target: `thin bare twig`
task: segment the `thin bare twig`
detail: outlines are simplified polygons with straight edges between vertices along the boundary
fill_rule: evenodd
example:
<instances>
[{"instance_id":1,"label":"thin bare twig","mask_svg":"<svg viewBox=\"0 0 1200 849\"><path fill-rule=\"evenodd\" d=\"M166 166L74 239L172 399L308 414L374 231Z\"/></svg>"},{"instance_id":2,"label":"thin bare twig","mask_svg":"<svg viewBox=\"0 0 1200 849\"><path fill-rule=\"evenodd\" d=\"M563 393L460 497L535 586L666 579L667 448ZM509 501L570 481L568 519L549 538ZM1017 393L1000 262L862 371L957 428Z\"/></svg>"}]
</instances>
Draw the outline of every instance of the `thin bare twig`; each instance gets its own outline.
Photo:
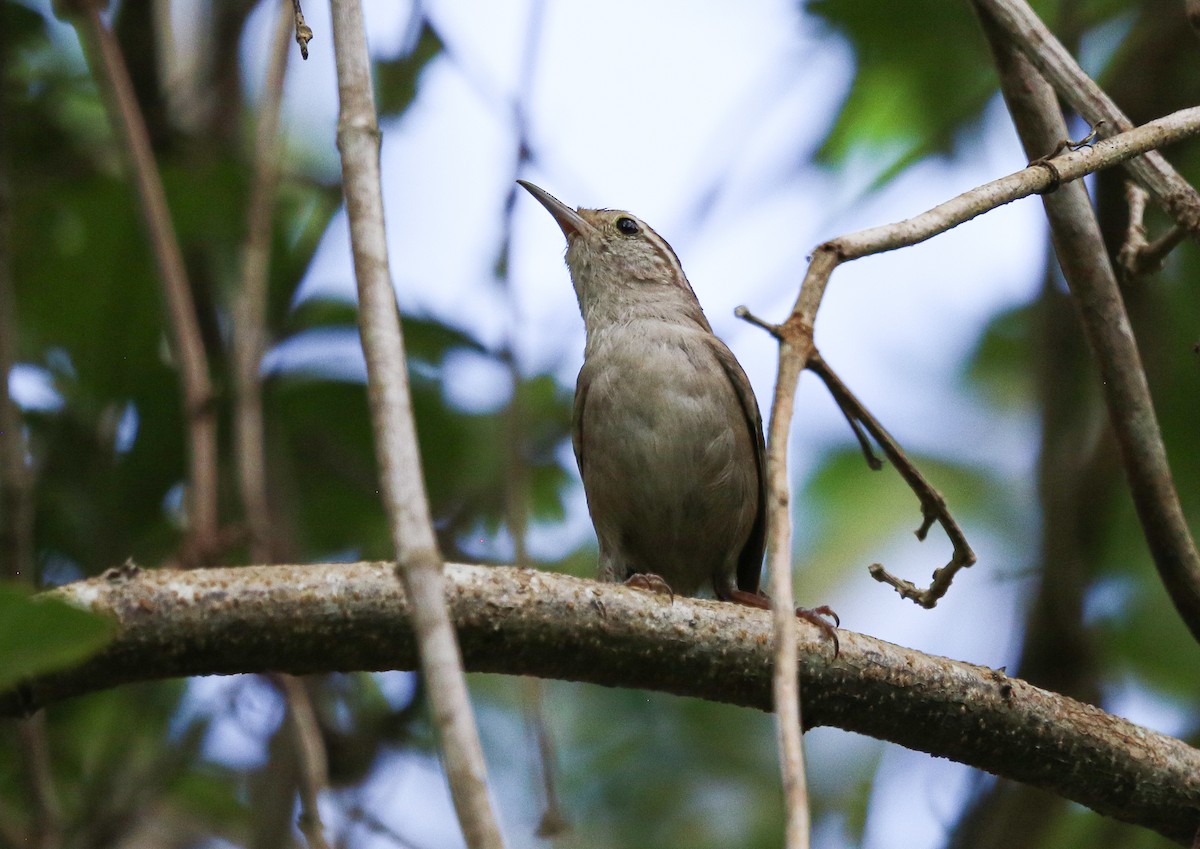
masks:
<instances>
[{"instance_id":1,"label":"thin bare twig","mask_svg":"<svg viewBox=\"0 0 1200 849\"><path fill-rule=\"evenodd\" d=\"M246 234L242 247L241 279L234 308L233 349L236 394L234 419L239 489L249 531L251 559L255 562L275 562L278 553L269 503L261 372L261 364L267 340L266 317L272 222L281 161L280 116L293 16L284 3L279 6L258 115L254 152L254 171L246 219ZM328 785L327 757L309 692L300 679L282 674L272 677L285 702L300 767L298 777L301 810L298 825L311 849L328 848L318 804L320 794Z\"/></svg>"},{"instance_id":2,"label":"thin bare twig","mask_svg":"<svg viewBox=\"0 0 1200 849\"><path fill-rule=\"evenodd\" d=\"M1166 257L1188 234L1179 224L1173 226L1153 241L1148 244L1138 258L1138 262L1135 269L1139 274L1160 269Z\"/></svg>"},{"instance_id":3,"label":"thin bare twig","mask_svg":"<svg viewBox=\"0 0 1200 849\"><path fill-rule=\"evenodd\" d=\"M251 559L255 562L269 562L275 559L266 472L266 452L263 413L261 366L267 342L266 318L273 211L279 178L282 147L280 136L280 116L292 15L282 5L276 23L258 114L254 152L254 169L246 217L246 231L241 250L240 282L233 310L232 354L235 386L235 450L241 499L249 530Z\"/></svg>"},{"instance_id":4,"label":"thin bare twig","mask_svg":"<svg viewBox=\"0 0 1200 849\"><path fill-rule=\"evenodd\" d=\"M946 566L935 570L931 587L921 590L912 583L894 576L877 563L868 568L872 577L895 588L902 597L907 598L928 609L933 607L944 596L957 572L974 564L976 558L961 529L951 515L943 497L928 482L882 425L864 406L827 364L816 349L812 347L805 367L815 373L826 386L855 435L869 467L873 470L882 469L882 463L873 452L867 434L874 439L920 501L923 521L915 532L919 540L923 541L935 520L942 525L953 545L953 556ZM767 331L779 340L784 329L755 316L743 305L734 310L738 317Z\"/></svg>"},{"instance_id":5,"label":"thin bare twig","mask_svg":"<svg viewBox=\"0 0 1200 849\"><path fill-rule=\"evenodd\" d=\"M27 836L28 845L36 849L57 849L64 844L64 817L61 801L53 774L48 730L46 726L45 712L39 712L32 716L19 720L17 724L19 747L22 770L32 804L33 833Z\"/></svg>"},{"instance_id":6,"label":"thin bare twig","mask_svg":"<svg viewBox=\"0 0 1200 849\"><path fill-rule=\"evenodd\" d=\"M288 717L297 749L300 771L299 789L301 810L298 825L306 840L310 849L329 849L319 812L319 793L328 786L328 766L325 746L310 694L301 679L293 675L280 674L271 677L284 696L288 709Z\"/></svg>"},{"instance_id":7,"label":"thin bare twig","mask_svg":"<svg viewBox=\"0 0 1200 849\"><path fill-rule=\"evenodd\" d=\"M900 595L927 609L932 609L948 590L956 573L974 564L976 557L960 527L950 513L943 497L924 477L891 436L832 370L818 352L814 351L807 365L824 383L849 421L861 424L877 443L885 455L919 499L923 521L914 533L922 542L935 521L941 525L953 547L951 559L946 565L934 571L932 582L928 588L920 589L910 582L892 575L880 563L872 564L868 569L872 577L895 588Z\"/></svg>"},{"instance_id":8,"label":"thin bare twig","mask_svg":"<svg viewBox=\"0 0 1200 849\"><path fill-rule=\"evenodd\" d=\"M767 488L768 510L767 564L771 593L772 633L774 638L772 688L782 779L786 805L785 846L790 849L809 846L811 826L801 730L803 726L800 710L799 680L796 673L798 661L791 569L792 528L789 508L790 492L787 477L786 443L789 435L791 415L779 415L782 408L792 409L800 372L815 354L811 334L806 338L787 325L775 325L755 316L745 305L735 308L736 316L770 333L780 344L779 368L767 441ZM873 459L869 447L862 442L856 423L847 416L867 455Z\"/></svg>"},{"instance_id":9,"label":"thin bare twig","mask_svg":"<svg viewBox=\"0 0 1200 849\"><path fill-rule=\"evenodd\" d=\"M501 357L507 368L512 389L512 396L505 415L507 470L505 481L506 520L514 547L514 564L522 568L529 565L527 542L529 499L529 474L524 446L526 426L526 409L520 390L521 376L517 361L516 346L520 317L511 278L511 256L514 214L518 187L517 180L533 160L527 104L532 96L545 15L545 0L534 0L529 9L524 46L516 90L511 100L511 120L516 141L511 177L504 207L503 229L497 266L499 270L498 281L506 297L509 323ZM534 737L537 766L543 793L543 808L536 831L538 838L550 839L569 832L570 826L559 801L557 790L557 764L553 737L545 716L543 685L537 678L524 678L521 685L524 693L523 706L526 723Z\"/></svg>"},{"instance_id":10,"label":"thin bare twig","mask_svg":"<svg viewBox=\"0 0 1200 849\"><path fill-rule=\"evenodd\" d=\"M358 0L335 0L331 7L339 93L338 141L359 298L359 319L368 375L368 388L383 499L406 593L414 602L413 620L434 721L441 741L451 793L467 845L473 849L500 849L504 843L488 796L486 768L472 713L456 635L446 605L441 555L438 551L423 480L399 315L388 262L381 189L380 138L361 6Z\"/></svg>"},{"instance_id":11,"label":"thin bare twig","mask_svg":"<svg viewBox=\"0 0 1200 849\"><path fill-rule=\"evenodd\" d=\"M12 192L10 182L9 140L6 128L0 125L0 579L17 582L31 587L35 586L34 517L34 474L29 465L23 418L9 391L9 379L17 359L18 323L12 273ZM38 849L57 849L63 842L64 820L61 801L51 768L52 762L44 711L16 722L21 777L28 788L31 826L30 831L13 831L22 844ZM8 45L0 38L0 79L4 78L9 56ZM0 114L6 114L7 94L0 86Z\"/></svg>"},{"instance_id":12,"label":"thin bare twig","mask_svg":"<svg viewBox=\"0 0 1200 849\"><path fill-rule=\"evenodd\" d=\"M308 56L308 44L313 38L313 31L306 23L302 12L300 0L292 0L295 35L295 39L300 48L303 60L307 60Z\"/></svg>"},{"instance_id":13,"label":"thin bare twig","mask_svg":"<svg viewBox=\"0 0 1200 849\"><path fill-rule=\"evenodd\" d=\"M839 402L839 408L859 443L860 448L869 467L873 470L878 470L882 469L882 463L875 455L866 434L863 430L857 417L846 407ZM779 327L756 316L745 305L740 305L734 310L735 316L766 331L777 339L781 338Z\"/></svg>"},{"instance_id":14,"label":"thin bare twig","mask_svg":"<svg viewBox=\"0 0 1200 849\"><path fill-rule=\"evenodd\" d=\"M1139 520L1160 576L1176 608L1194 637L1200 642L1200 556L1189 529L1174 483L1138 348L1086 187L1076 183L1043 198L1058 259L1076 304L1090 346L1098 364L1104 397ZM980 16L1001 70L1002 89L1026 151L1041 149L1066 131L1066 123L1053 90L1024 55L1010 48L1006 32L994 24L988 0L977 0Z\"/></svg>"},{"instance_id":15,"label":"thin bare twig","mask_svg":"<svg viewBox=\"0 0 1200 849\"><path fill-rule=\"evenodd\" d=\"M1065 183L1129 160L1147 152L1200 134L1200 107L1191 107L1160 118L1134 129L1097 142L1090 148L1069 152L967 191L920 214L896 223L869 228L841 236L821 244L814 250L801 290L788 321L810 334L831 273L843 262L918 244L1000 206L1031 195L1052 191Z\"/></svg>"},{"instance_id":16,"label":"thin bare twig","mask_svg":"<svg viewBox=\"0 0 1200 849\"><path fill-rule=\"evenodd\" d=\"M118 42L103 21L95 4L79 3L85 8L71 17L81 40L86 45L93 76L103 93L111 124L125 144L121 145L138 194L163 289L174 352L180 372L184 418L187 425L189 448L188 525L189 537L184 546L183 562L193 565L205 563L219 542L217 488L218 463L216 419L207 359L184 262L147 131Z\"/></svg>"},{"instance_id":17,"label":"thin bare twig","mask_svg":"<svg viewBox=\"0 0 1200 849\"><path fill-rule=\"evenodd\" d=\"M1148 244L1144 220L1149 192L1135 180L1125 180L1125 194L1129 217L1125 239L1118 253L1116 263L1126 281L1136 278L1140 258Z\"/></svg>"},{"instance_id":18,"label":"thin bare twig","mask_svg":"<svg viewBox=\"0 0 1200 849\"><path fill-rule=\"evenodd\" d=\"M1129 222L1124 243L1118 253L1116 263L1123 281L1130 282L1144 275L1160 270L1166 257L1187 235L1187 231L1177 223L1152 242L1147 241L1144 220L1147 192L1140 184L1131 180L1126 182L1126 197L1129 210Z\"/></svg>"},{"instance_id":19,"label":"thin bare twig","mask_svg":"<svg viewBox=\"0 0 1200 849\"><path fill-rule=\"evenodd\" d=\"M545 714L544 703L544 686L541 679L527 675L522 679L525 698L524 702L526 723L535 745L536 763L540 777L543 796L543 808L536 831L538 838L552 839L571 831L571 826L564 813L557 792L556 768L557 760L555 743Z\"/></svg>"},{"instance_id":20,"label":"thin bare twig","mask_svg":"<svg viewBox=\"0 0 1200 849\"><path fill-rule=\"evenodd\" d=\"M847 234L821 244L814 251L792 311L782 325L763 324L780 340L779 368L772 408L768 455L769 523L788 529L780 538L790 545L790 513L788 509L787 444L799 376L816 353L813 338L814 323L832 272L843 262L886 251L914 245L999 206L1036 193L1044 193L1101 168L1110 167L1153 149L1200 133L1200 106L1174 113L1086 148L1034 164L1020 171L971 190L907 220ZM769 543L769 566L774 574L787 565L788 552L772 550ZM778 593L773 577L772 592Z\"/></svg>"},{"instance_id":21,"label":"thin bare twig","mask_svg":"<svg viewBox=\"0 0 1200 849\"><path fill-rule=\"evenodd\" d=\"M420 845L399 834L395 829L380 819L377 815L360 805L356 805L345 812L347 817L352 822L361 824L372 833L383 837L400 849L424 849Z\"/></svg>"},{"instance_id":22,"label":"thin bare twig","mask_svg":"<svg viewBox=\"0 0 1200 849\"><path fill-rule=\"evenodd\" d=\"M1129 119L1108 96L1080 67L1069 52L1037 16L1024 0L972 0L976 7L986 12L1011 42L1021 49L1032 64L1066 102L1090 123L1106 122L1106 133L1125 132L1134 127ZM1127 162L1126 169L1149 190L1159 204L1188 231L1194 236L1200 235L1200 194L1157 151Z\"/></svg>"},{"instance_id":23,"label":"thin bare twig","mask_svg":"<svg viewBox=\"0 0 1200 849\"><path fill-rule=\"evenodd\" d=\"M23 418L9 392L9 379L17 359L18 326L11 260L12 202L6 128L0 125L0 578L27 581L32 586L35 576L30 572L34 562L33 539L34 506L33 497L33 473L28 463ZM4 91L0 88L0 112L4 104ZM0 73L5 65L0 61Z\"/></svg>"}]
</instances>

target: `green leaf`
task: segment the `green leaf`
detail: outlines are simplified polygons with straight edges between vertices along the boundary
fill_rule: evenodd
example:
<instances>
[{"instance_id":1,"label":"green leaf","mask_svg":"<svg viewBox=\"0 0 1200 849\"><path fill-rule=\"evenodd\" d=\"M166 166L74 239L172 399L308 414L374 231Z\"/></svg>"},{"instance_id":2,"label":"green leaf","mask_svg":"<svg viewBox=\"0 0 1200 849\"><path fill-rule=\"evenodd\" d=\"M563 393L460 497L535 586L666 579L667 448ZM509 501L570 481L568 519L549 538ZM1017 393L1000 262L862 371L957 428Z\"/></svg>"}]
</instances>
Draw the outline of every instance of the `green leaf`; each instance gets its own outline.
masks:
<instances>
[{"instance_id":1,"label":"green leaf","mask_svg":"<svg viewBox=\"0 0 1200 849\"><path fill-rule=\"evenodd\" d=\"M115 623L107 618L78 608L53 598L34 597L22 586L8 582L0 584L0 689L10 687L25 678L58 670L80 662L96 652L109 642L115 634Z\"/></svg>"},{"instance_id":2,"label":"green leaf","mask_svg":"<svg viewBox=\"0 0 1200 849\"><path fill-rule=\"evenodd\" d=\"M854 49L857 68L850 92L818 155L824 163L841 166L852 160L879 163L875 184L886 181L917 160L931 154L951 152L965 125L974 121L997 85L983 36L967 4L925 0L909 0L902 7L862 0L811 0L807 8L826 23L828 29L844 37Z\"/></svg>"},{"instance_id":3,"label":"green leaf","mask_svg":"<svg viewBox=\"0 0 1200 849\"><path fill-rule=\"evenodd\" d=\"M379 111L381 115L393 115L405 111L415 96L418 76L428 62L442 51L443 45L436 33L427 23L423 23L417 42L410 53L394 60L379 62L375 64L375 78Z\"/></svg>"}]
</instances>

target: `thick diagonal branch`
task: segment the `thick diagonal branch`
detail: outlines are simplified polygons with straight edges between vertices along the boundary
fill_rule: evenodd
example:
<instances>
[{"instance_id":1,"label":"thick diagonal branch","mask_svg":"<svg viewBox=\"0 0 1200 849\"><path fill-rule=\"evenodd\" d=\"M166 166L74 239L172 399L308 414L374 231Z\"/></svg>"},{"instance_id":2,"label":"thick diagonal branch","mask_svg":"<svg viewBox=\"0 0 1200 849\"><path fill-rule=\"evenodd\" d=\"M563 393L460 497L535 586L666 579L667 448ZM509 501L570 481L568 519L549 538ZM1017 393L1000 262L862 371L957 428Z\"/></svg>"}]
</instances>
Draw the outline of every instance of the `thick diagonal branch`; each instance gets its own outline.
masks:
<instances>
[{"instance_id":1,"label":"thick diagonal branch","mask_svg":"<svg viewBox=\"0 0 1200 849\"><path fill-rule=\"evenodd\" d=\"M819 630L800 622L798 643L806 725L830 725L883 739L1047 789L1107 815L1150 828L1180 843L1189 843L1200 821L1200 751L1087 705L1031 686L1000 671L927 655L843 630L840 656L832 662L827 640ZM83 666L32 681L18 691L0 692L0 715L15 715L65 698L131 681L188 675L275 671L296 673L413 668L417 662L411 604L394 577L393 563L359 563L148 572L129 578L95 579L62 587L52 594L119 620L117 640ZM530 570L447 564L446 594L470 670L537 676L667 692L768 710L771 706L771 626L767 613L716 602L658 596L619 586Z\"/></svg>"}]
</instances>

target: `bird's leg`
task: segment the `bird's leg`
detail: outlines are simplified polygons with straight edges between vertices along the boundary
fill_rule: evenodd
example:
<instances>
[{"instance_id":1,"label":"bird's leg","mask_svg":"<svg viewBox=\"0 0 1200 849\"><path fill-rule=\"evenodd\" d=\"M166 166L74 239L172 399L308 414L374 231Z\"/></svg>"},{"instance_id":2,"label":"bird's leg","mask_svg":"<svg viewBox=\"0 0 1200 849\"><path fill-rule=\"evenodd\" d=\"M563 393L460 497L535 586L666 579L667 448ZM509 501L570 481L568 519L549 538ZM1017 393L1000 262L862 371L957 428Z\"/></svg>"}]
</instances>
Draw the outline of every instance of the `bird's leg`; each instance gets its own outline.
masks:
<instances>
[{"instance_id":1,"label":"bird's leg","mask_svg":"<svg viewBox=\"0 0 1200 849\"><path fill-rule=\"evenodd\" d=\"M795 608L795 616L815 625L834 645L834 659L840 654L840 646L836 630L840 625L840 618L827 604L811 609L800 607ZM770 609L770 598L763 592L750 592L739 589L727 589L719 597L723 600L761 609ZM831 625L828 619L834 620Z\"/></svg>"},{"instance_id":2,"label":"bird's leg","mask_svg":"<svg viewBox=\"0 0 1200 849\"><path fill-rule=\"evenodd\" d=\"M674 599L674 591L662 577L653 573L636 573L629 576L624 582L625 586L669 595L672 603Z\"/></svg>"}]
</instances>

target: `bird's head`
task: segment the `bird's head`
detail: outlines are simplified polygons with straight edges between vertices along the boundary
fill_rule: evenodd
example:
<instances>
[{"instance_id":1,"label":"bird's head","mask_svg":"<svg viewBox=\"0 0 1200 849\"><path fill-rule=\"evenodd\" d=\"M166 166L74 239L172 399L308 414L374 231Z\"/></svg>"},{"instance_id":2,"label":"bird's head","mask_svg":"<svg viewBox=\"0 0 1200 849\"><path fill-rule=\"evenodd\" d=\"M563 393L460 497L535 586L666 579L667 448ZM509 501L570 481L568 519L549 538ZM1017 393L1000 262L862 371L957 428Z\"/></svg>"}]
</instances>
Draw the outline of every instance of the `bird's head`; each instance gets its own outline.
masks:
<instances>
[{"instance_id":1,"label":"bird's head","mask_svg":"<svg viewBox=\"0 0 1200 849\"><path fill-rule=\"evenodd\" d=\"M623 210L571 208L539 187L523 180L518 180L553 216L567 239L566 259L585 321L591 330L594 320L619 320L649 313L652 317L698 319L708 328L698 303L675 252L667 242L637 216Z\"/></svg>"}]
</instances>

